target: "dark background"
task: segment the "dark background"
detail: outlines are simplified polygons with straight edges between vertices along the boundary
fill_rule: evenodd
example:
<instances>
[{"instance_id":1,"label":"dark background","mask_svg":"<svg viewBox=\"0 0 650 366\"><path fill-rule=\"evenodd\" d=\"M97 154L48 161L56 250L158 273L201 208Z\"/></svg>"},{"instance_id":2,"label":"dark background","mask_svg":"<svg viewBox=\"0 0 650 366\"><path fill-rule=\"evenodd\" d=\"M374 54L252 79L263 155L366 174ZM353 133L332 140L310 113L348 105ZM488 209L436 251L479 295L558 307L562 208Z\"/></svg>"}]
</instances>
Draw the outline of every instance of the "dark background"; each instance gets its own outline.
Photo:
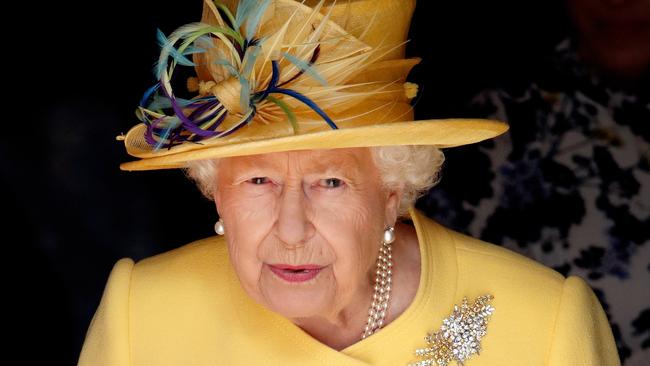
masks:
<instances>
[{"instance_id":1,"label":"dark background","mask_svg":"<svg viewBox=\"0 0 650 366\"><path fill-rule=\"evenodd\" d=\"M155 37L156 27L168 34L182 24L200 20L202 1L78 1L29 3L5 13L5 77L4 110L9 113L0 136L1 187L3 192L3 242L7 283L5 301L11 305L7 315L15 330L7 331L17 346L14 350L23 364L75 365L87 328L98 303L112 265L123 256L138 260L214 234L215 208L180 171L122 172L117 165L131 159L115 136L126 131L137 122L134 112L142 93L155 82L151 69L159 51ZM568 29L561 1L461 1L445 2L420 0L413 18L407 56L421 56L424 61L413 70L409 79L421 85L415 114L418 119L461 116L464 102L480 90L494 85L526 79L537 72L539 64Z\"/></svg>"}]
</instances>

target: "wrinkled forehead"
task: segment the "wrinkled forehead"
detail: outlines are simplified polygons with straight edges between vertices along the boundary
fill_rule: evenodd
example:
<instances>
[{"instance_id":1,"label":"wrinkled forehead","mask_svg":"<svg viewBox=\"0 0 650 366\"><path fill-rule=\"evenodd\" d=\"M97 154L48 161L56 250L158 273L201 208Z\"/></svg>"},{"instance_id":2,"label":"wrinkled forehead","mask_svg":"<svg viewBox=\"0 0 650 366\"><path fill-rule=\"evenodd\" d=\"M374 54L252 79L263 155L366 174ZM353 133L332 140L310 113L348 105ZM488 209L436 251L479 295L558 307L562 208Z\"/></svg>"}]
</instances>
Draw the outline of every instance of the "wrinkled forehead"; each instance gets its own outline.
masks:
<instances>
[{"instance_id":1,"label":"wrinkled forehead","mask_svg":"<svg viewBox=\"0 0 650 366\"><path fill-rule=\"evenodd\" d=\"M322 149L281 152L227 158L231 169L240 170L255 168L271 169L281 171L293 170L298 169L304 173L334 171L333 170L351 173L360 172L374 168L369 149L363 148Z\"/></svg>"}]
</instances>

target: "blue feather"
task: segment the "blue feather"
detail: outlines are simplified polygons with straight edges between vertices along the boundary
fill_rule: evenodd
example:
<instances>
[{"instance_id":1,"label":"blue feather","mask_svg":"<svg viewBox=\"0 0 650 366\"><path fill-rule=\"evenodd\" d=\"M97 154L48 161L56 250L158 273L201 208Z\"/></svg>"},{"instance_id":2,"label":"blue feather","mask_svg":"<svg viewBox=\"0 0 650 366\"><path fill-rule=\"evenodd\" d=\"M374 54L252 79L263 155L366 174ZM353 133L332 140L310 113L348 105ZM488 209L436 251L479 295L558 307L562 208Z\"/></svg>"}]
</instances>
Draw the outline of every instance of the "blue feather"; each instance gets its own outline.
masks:
<instances>
[{"instance_id":1,"label":"blue feather","mask_svg":"<svg viewBox=\"0 0 650 366\"><path fill-rule=\"evenodd\" d=\"M338 129L338 127L324 111L315 103L309 98L294 90L281 88L274 88L270 90L270 93L281 93L292 97L300 101L308 106L323 118L328 124L332 129Z\"/></svg>"},{"instance_id":2,"label":"blue feather","mask_svg":"<svg viewBox=\"0 0 650 366\"><path fill-rule=\"evenodd\" d=\"M160 83L156 83L156 84L146 90L141 99L139 105L143 107L145 106L145 104L151 95L160 87Z\"/></svg>"}]
</instances>

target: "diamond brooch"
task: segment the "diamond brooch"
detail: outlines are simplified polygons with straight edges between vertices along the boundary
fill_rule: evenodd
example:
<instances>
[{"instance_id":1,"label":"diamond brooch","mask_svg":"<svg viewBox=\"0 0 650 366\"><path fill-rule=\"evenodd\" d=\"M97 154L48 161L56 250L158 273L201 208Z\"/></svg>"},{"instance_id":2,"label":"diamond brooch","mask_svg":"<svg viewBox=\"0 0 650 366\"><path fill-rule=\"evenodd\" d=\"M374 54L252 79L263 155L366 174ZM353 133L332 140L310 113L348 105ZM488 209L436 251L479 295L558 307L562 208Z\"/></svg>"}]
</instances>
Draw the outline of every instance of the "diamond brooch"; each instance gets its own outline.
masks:
<instances>
[{"instance_id":1,"label":"diamond brooch","mask_svg":"<svg viewBox=\"0 0 650 366\"><path fill-rule=\"evenodd\" d=\"M415 355L420 358L417 362L409 364L409 366L446 366L452 361L456 361L458 366L463 366L465 361L474 354L480 354L480 341L486 334L488 320L495 309L489 304L493 297L490 293L478 297L470 307L467 298L463 298L461 307L454 305L454 309L451 315L444 320L440 330L428 334L424 338L428 347L416 349Z\"/></svg>"}]
</instances>

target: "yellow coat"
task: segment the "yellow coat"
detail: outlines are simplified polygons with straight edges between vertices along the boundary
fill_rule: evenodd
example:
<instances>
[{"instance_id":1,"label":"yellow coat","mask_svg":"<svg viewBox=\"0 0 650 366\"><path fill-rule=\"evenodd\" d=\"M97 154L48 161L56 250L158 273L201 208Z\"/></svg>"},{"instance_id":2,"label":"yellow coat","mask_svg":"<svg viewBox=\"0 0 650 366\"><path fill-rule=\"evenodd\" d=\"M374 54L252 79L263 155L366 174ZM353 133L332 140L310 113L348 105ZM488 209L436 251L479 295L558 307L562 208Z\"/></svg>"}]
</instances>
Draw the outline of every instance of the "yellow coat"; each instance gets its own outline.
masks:
<instances>
[{"instance_id":1,"label":"yellow coat","mask_svg":"<svg viewBox=\"0 0 650 366\"><path fill-rule=\"evenodd\" d=\"M222 237L210 237L134 263L131 258L122 258L113 266L99 306L90 324L79 360L79 366L240 365L325 365L348 366L375 365L406 365L419 359L414 354L415 349L426 346L424 335L437 329L465 295L471 301L478 296L489 293L494 296L492 303L495 309L487 326L487 333L481 341L481 351L466 360L465 366L510 365L598 366L620 365L613 337L603 310L589 286L581 278L573 276L566 278L541 264L508 250L452 231L438 224L413 207L411 213L419 241L422 261L420 283L414 300L402 314L378 332L340 351L336 351L313 338L287 319L255 303L241 288L229 261L227 248Z\"/></svg>"}]
</instances>

